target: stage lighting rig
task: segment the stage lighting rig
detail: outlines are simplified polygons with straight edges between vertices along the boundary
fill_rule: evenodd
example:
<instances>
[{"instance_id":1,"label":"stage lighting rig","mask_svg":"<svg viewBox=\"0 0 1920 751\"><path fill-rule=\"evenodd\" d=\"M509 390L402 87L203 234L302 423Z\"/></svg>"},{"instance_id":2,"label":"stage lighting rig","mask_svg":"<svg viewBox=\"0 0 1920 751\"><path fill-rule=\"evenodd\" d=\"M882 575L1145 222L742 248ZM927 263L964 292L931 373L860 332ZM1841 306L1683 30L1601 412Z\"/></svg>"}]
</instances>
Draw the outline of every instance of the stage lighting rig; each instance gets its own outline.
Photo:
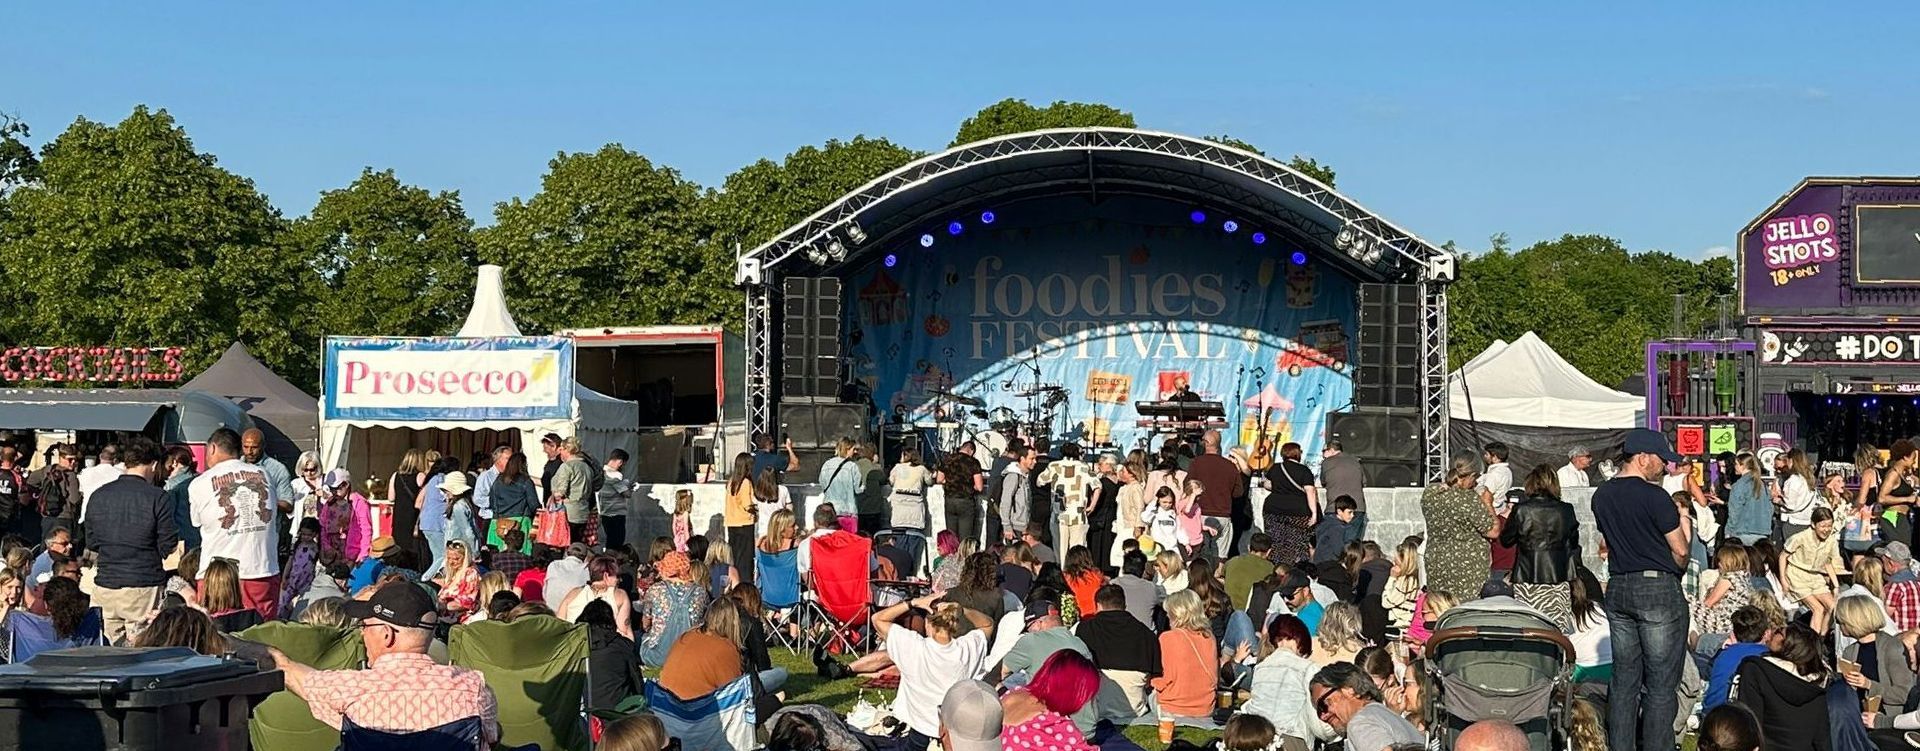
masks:
<instances>
[{"instance_id":1,"label":"stage lighting rig","mask_svg":"<svg viewBox=\"0 0 1920 751\"><path fill-rule=\"evenodd\" d=\"M992 224L996 219L995 213L991 211L984 211L980 216L980 220L982 224Z\"/></svg>"},{"instance_id":2,"label":"stage lighting rig","mask_svg":"<svg viewBox=\"0 0 1920 751\"><path fill-rule=\"evenodd\" d=\"M919 245L923 248L929 248L933 247L935 240L934 236L929 233L923 233L919 239Z\"/></svg>"},{"instance_id":3,"label":"stage lighting rig","mask_svg":"<svg viewBox=\"0 0 1920 751\"><path fill-rule=\"evenodd\" d=\"M1235 233L1239 228L1239 222L1229 219L1222 223L1222 229L1227 233Z\"/></svg>"},{"instance_id":4,"label":"stage lighting rig","mask_svg":"<svg viewBox=\"0 0 1920 751\"><path fill-rule=\"evenodd\" d=\"M857 245L865 242L867 238L867 234L857 222L849 221L846 227L846 235L851 242Z\"/></svg>"},{"instance_id":5,"label":"stage lighting rig","mask_svg":"<svg viewBox=\"0 0 1920 751\"><path fill-rule=\"evenodd\" d=\"M827 254L833 261L838 262L845 259L847 252L845 245L840 241L836 239L829 242L827 249Z\"/></svg>"},{"instance_id":6,"label":"stage lighting rig","mask_svg":"<svg viewBox=\"0 0 1920 751\"><path fill-rule=\"evenodd\" d=\"M949 235L956 236L960 235L964 230L964 226L962 222L956 220L951 222L947 226L947 231Z\"/></svg>"}]
</instances>

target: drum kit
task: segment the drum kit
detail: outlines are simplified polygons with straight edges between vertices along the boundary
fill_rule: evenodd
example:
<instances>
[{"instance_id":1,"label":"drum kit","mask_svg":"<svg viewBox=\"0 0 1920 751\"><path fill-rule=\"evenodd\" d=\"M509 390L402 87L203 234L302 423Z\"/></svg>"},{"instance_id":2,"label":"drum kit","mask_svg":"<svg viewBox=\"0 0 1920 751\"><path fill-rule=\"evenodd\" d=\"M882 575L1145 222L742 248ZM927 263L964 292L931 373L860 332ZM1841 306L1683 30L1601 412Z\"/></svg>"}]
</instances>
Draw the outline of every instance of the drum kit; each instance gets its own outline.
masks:
<instances>
[{"instance_id":1,"label":"drum kit","mask_svg":"<svg viewBox=\"0 0 1920 751\"><path fill-rule=\"evenodd\" d=\"M986 402L980 398L948 389L932 389L931 421L915 423L928 455L936 458L957 450L965 443L973 443L976 457L993 457L1004 451L1012 438L1018 437L1028 442L1050 438L1061 409L1067 404L1071 392L1060 384L1036 382L1009 389L1012 395L1027 402L1025 413L1003 406L988 410Z\"/></svg>"}]
</instances>

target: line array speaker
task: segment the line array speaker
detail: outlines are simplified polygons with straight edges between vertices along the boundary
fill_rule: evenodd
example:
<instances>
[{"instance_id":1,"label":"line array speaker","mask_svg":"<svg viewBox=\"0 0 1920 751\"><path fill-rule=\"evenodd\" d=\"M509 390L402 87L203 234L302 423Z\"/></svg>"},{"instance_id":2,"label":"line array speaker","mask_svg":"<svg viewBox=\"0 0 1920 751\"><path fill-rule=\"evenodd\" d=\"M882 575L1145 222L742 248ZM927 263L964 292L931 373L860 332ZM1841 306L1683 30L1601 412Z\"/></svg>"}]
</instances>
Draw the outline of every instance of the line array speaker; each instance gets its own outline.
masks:
<instances>
[{"instance_id":1,"label":"line array speaker","mask_svg":"<svg viewBox=\"0 0 1920 751\"><path fill-rule=\"evenodd\" d=\"M838 395L840 379L841 339L841 284L839 279L831 277L787 277L783 279L782 325L782 395L786 397L832 398Z\"/></svg>"},{"instance_id":2,"label":"line array speaker","mask_svg":"<svg viewBox=\"0 0 1920 751\"><path fill-rule=\"evenodd\" d=\"M783 438L791 438L796 447L833 447L841 438L868 439L868 414L871 408L865 404L814 402L783 402L779 407L778 417L782 427Z\"/></svg>"},{"instance_id":3,"label":"line array speaker","mask_svg":"<svg viewBox=\"0 0 1920 751\"><path fill-rule=\"evenodd\" d=\"M1420 299L1417 284L1362 284L1360 290L1358 351L1359 362L1354 383L1354 404L1367 407L1420 408Z\"/></svg>"},{"instance_id":4,"label":"line array speaker","mask_svg":"<svg viewBox=\"0 0 1920 751\"><path fill-rule=\"evenodd\" d=\"M1328 415L1329 439L1340 443L1342 452L1359 458L1368 487L1417 487L1422 485L1423 441L1417 410L1412 409L1393 409L1333 413Z\"/></svg>"}]
</instances>

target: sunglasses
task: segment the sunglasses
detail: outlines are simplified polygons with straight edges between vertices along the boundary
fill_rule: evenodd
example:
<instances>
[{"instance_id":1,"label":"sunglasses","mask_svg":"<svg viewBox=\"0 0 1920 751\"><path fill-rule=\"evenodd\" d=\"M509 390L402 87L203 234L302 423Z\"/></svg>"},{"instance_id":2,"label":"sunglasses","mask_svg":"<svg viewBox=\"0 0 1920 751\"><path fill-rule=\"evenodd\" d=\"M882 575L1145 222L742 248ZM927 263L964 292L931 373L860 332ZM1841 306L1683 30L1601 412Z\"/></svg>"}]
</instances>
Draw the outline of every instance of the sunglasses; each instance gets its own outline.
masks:
<instances>
[{"instance_id":1,"label":"sunglasses","mask_svg":"<svg viewBox=\"0 0 1920 751\"><path fill-rule=\"evenodd\" d=\"M1317 717L1324 717L1331 713L1327 703L1332 697L1340 689L1331 689L1315 697L1312 705Z\"/></svg>"}]
</instances>

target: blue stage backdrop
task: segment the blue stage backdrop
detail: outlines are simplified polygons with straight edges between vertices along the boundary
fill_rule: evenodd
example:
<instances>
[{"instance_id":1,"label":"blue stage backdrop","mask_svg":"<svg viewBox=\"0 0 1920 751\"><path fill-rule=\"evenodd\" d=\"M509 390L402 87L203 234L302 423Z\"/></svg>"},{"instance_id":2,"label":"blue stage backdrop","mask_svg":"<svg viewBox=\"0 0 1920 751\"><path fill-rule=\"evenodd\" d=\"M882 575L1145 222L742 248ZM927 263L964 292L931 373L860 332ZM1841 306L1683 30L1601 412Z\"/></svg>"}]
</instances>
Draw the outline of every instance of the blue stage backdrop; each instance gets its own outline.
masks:
<instances>
[{"instance_id":1,"label":"blue stage backdrop","mask_svg":"<svg viewBox=\"0 0 1920 751\"><path fill-rule=\"evenodd\" d=\"M1300 441L1312 457L1322 444L1324 416L1351 403L1356 297L1354 281L1268 229L1241 220L1233 233L1211 212L1199 223L1192 206L1122 195L1093 205L1084 198L1035 199L995 208L990 224L977 211L958 218L958 235L944 222L927 230L932 246L918 232L872 256L875 262L852 273L844 285L853 376L871 388L882 415L907 414L914 422L932 423L930 390L945 388L984 400L994 416L1026 415L1031 402L1013 393L1037 380L1068 389L1052 425L1055 445L1066 439L1127 449L1147 446L1134 402L1162 399L1184 380L1207 400L1225 402L1230 427L1222 432L1228 444L1252 447L1263 430L1278 443Z\"/></svg>"}]
</instances>

